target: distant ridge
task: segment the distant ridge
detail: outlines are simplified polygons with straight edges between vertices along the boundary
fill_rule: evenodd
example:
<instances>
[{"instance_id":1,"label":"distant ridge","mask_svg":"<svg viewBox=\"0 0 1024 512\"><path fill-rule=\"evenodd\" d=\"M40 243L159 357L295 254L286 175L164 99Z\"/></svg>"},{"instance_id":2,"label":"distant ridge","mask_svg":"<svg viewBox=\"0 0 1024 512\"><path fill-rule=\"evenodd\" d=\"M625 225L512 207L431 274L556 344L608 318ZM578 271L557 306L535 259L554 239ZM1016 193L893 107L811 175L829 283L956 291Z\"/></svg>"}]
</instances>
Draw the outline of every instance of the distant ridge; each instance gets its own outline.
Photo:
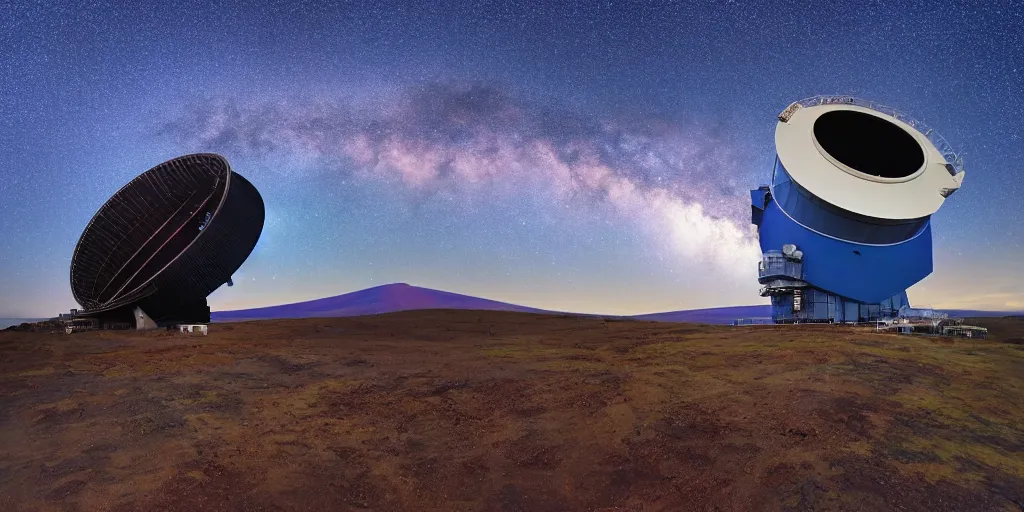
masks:
<instances>
[{"instance_id":1,"label":"distant ridge","mask_svg":"<svg viewBox=\"0 0 1024 512\"><path fill-rule=\"evenodd\" d=\"M748 318L771 317L771 305L750 305L748 306L737 306L675 311L637 315L630 317L639 320L670 322L690 322L716 324L728 324L738 318Z\"/></svg>"},{"instance_id":2,"label":"distant ridge","mask_svg":"<svg viewBox=\"0 0 1024 512\"><path fill-rule=\"evenodd\" d=\"M730 324L734 319L747 318L771 318L771 305L752 305L750 306L736 306L702 309L674 311L639 315L629 317L634 319L643 320L669 322L691 322L715 324ZM946 313L951 317L965 318L970 317L996 317L1024 315L1024 311L999 311L948 309L937 310Z\"/></svg>"},{"instance_id":3,"label":"distant ridge","mask_svg":"<svg viewBox=\"0 0 1024 512\"><path fill-rule=\"evenodd\" d=\"M4 329L11 326L15 326L19 325L23 323L30 323L45 320L41 318L0 318L0 329Z\"/></svg>"},{"instance_id":4,"label":"distant ridge","mask_svg":"<svg viewBox=\"0 0 1024 512\"><path fill-rule=\"evenodd\" d=\"M329 317L342 317L366 315L421 309L455 309L488 310L545 313L549 311L443 291L414 286L404 283L396 283L375 287L341 295L292 304L242 310L213 312L211 318L213 322L284 318Z\"/></svg>"},{"instance_id":5,"label":"distant ridge","mask_svg":"<svg viewBox=\"0 0 1024 512\"><path fill-rule=\"evenodd\" d=\"M941 311L947 313L952 317L993 317L1016 316L1024 315L1024 310L1020 311L997 311L975 310L949 309L940 310Z\"/></svg>"},{"instance_id":6,"label":"distant ridge","mask_svg":"<svg viewBox=\"0 0 1024 512\"><path fill-rule=\"evenodd\" d=\"M632 319L671 322L692 322L718 324L727 324L738 318L771 318L771 305L752 305L675 311L631 316ZM951 317L996 317L1024 315L1024 311L999 311L948 309L937 310L946 313Z\"/></svg>"},{"instance_id":7,"label":"distant ridge","mask_svg":"<svg viewBox=\"0 0 1024 512\"><path fill-rule=\"evenodd\" d=\"M212 312L211 319L215 322L288 318L329 317L344 317L377 314L420 309L457 309L549 313L566 313L540 309L400 283L395 283L366 289L341 295L303 302L267 307L241 310ZM738 318L766 318L771 316L771 305L750 305L675 311L628 316L600 315L577 313L582 316L602 316L649 321L706 323L711 324L728 324ZM1024 315L1024 312L1008 312L973 310L941 310L955 317L991 317Z\"/></svg>"}]
</instances>

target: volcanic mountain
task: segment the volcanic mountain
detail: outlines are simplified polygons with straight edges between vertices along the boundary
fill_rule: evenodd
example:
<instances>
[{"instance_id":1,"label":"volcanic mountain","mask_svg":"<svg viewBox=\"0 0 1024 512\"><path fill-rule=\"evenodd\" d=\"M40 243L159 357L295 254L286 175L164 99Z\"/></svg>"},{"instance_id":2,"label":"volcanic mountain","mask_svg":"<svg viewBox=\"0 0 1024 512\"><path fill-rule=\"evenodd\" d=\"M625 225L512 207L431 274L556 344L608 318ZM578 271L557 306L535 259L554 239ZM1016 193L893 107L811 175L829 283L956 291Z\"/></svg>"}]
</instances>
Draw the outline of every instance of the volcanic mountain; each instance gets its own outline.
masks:
<instances>
[{"instance_id":1,"label":"volcanic mountain","mask_svg":"<svg viewBox=\"0 0 1024 512\"><path fill-rule=\"evenodd\" d=\"M432 309L454 309L504 311L565 314L565 312L545 310L401 283L393 283L336 296L297 303L243 310L212 312L211 317L214 322L288 318L327 317L344 317L388 313L409 310ZM749 305L664 312L627 316L574 313L583 316L600 316L664 322L687 322L713 324L729 324L740 318L771 318L771 307L767 305ZM982 311L971 310L943 310L952 317L977 317L1019 315L1023 312Z\"/></svg>"},{"instance_id":2,"label":"volcanic mountain","mask_svg":"<svg viewBox=\"0 0 1024 512\"><path fill-rule=\"evenodd\" d=\"M243 310L213 312L211 316L213 321L231 321L284 318L327 317L343 317L376 314L419 309L455 309L508 311L542 313L549 312L544 310L432 289L414 286L404 283L395 283L375 287L341 295L297 303Z\"/></svg>"}]
</instances>

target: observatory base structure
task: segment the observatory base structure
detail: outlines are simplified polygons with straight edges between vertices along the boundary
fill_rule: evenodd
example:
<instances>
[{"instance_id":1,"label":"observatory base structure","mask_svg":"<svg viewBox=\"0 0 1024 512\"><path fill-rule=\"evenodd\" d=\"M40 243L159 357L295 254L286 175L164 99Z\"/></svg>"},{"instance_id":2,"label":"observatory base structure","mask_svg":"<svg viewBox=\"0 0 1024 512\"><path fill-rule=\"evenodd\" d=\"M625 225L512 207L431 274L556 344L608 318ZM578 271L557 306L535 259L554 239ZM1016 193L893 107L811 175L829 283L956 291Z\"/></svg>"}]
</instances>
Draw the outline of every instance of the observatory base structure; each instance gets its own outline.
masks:
<instances>
[{"instance_id":1,"label":"observatory base structure","mask_svg":"<svg viewBox=\"0 0 1024 512\"><path fill-rule=\"evenodd\" d=\"M964 176L962 160L935 131L892 109L850 96L819 96L791 104L780 115L776 130L777 153L770 183L751 191L752 223L757 226L762 257L758 274L761 296L770 297L774 323L856 323L896 317L900 309L910 307L906 290L932 272L932 242L930 217L961 184Z\"/></svg>"},{"instance_id":2,"label":"observatory base structure","mask_svg":"<svg viewBox=\"0 0 1024 512\"><path fill-rule=\"evenodd\" d=\"M215 154L192 154L167 161L141 174L119 190L100 209L86 227L75 249L71 266L71 288L76 300L83 308L76 315L96 319L101 328L153 328L185 323L209 323L211 314L206 297L223 284L231 284L231 276L251 254L262 231L265 215L264 203L257 189L246 179L232 170L225 158Z\"/></svg>"}]
</instances>

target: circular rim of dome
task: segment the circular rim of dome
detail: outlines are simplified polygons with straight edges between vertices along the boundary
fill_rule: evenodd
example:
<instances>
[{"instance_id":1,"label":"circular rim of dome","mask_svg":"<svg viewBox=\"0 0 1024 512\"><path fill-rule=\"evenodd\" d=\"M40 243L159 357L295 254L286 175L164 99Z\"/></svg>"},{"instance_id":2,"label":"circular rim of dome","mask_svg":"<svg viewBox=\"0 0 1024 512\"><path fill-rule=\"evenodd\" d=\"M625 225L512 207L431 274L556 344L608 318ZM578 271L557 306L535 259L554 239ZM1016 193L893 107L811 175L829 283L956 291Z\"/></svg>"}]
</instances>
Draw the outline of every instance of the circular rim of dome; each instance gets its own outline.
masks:
<instances>
[{"instance_id":1,"label":"circular rim of dome","mask_svg":"<svg viewBox=\"0 0 1024 512\"><path fill-rule=\"evenodd\" d=\"M812 126L813 142L820 153L837 167L860 178L885 183L897 183L913 179L923 172L926 166L925 150L915 136L899 126L880 116L846 109L835 109L817 116ZM865 142L890 145L884 149L890 155L895 154L905 162L893 162L889 159L870 158L879 154L871 152L857 152L844 143L845 136L856 135L855 128L860 128L875 140L863 140L858 142Z\"/></svg>"},{"instance_id":2,"label":"circular rim of dome","mask_svg":"<svg viewBox=\"0 0 1024 512\"><path fill-rule=\"evenodd\" d=\"M212 158L222 164L225 171L225 183L221 194L206 226L212 225L226 200L231 186L233 170L225 157L214 153L193 153L176 157L162 162L139 174L112 194L95 212L79 237L72 256L70 274L71 289L74 299L88 312L101 312L121 307L149 295L148 293L140 293L167 269L182 257L208 230L200 231L192 240L164 265L136 287L123 293L118 292L108 301L92 308L87 307L86 303L95 303L94 299L84 303L76 287L76 263L87 236L94 225L112 205L115 199L121 194L135 186L149 174L159 172L183 160L201 158Z\"/></svg>"},{"instance_id":3,"label":"circular rim of dome","mask_svg":"<svg viewBox=\"0 0 1024 512\"><path fill-rule=\"evenodd\" d=\"M794 103L780 115L775 134L776 149L779 160L794 181L815 196L839 208L869 217L899 220L923 218L931 215L939 209L947 196L960 187L965 171L956 172L959 161L950 162L928 136L896 114L872 108L870 102L844 96L832 104L821 97L815 97L816 102L804 101ZM923 152L924 162L918 169L906 176L887 178L859 171L840 161L823 148L815 136L814 128L819 118L829 112L848 111L874 116L900 129L915 140Z\"/></svg>"}]
</instances>

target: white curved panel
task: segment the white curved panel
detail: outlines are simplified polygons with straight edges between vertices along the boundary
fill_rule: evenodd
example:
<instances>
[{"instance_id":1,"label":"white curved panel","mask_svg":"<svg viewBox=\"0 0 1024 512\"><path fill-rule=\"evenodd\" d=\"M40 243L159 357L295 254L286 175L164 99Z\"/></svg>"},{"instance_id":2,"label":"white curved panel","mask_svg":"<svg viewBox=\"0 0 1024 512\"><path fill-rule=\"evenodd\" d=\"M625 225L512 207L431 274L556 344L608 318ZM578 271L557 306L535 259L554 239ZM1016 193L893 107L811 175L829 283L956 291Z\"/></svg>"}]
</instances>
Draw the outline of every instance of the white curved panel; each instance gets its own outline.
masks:
<instances>
[{"instance_id":1,"label":"white curved panel","mask_svg":"<svg viewBox=\"0 0 1024 512\"><path fill-rule=\"evenodd\" d=\"M947 196L960 187L964 176L962 171L954 176L949 173L946 159L924 134L900 119L864 106L849 104L824 104L786 110L777 125L775 137L778 157L794 181L819 198L842 209L866 216L884 219L914 219L928 216L936 212ZM921 145L925 159L923 168L907 177L894 179L881 178L861 173L842 164L818 146L813 132L815 121L823 114L837 110L855 111L879 117L905 130Z\"/></svg>"}]
</instances>

